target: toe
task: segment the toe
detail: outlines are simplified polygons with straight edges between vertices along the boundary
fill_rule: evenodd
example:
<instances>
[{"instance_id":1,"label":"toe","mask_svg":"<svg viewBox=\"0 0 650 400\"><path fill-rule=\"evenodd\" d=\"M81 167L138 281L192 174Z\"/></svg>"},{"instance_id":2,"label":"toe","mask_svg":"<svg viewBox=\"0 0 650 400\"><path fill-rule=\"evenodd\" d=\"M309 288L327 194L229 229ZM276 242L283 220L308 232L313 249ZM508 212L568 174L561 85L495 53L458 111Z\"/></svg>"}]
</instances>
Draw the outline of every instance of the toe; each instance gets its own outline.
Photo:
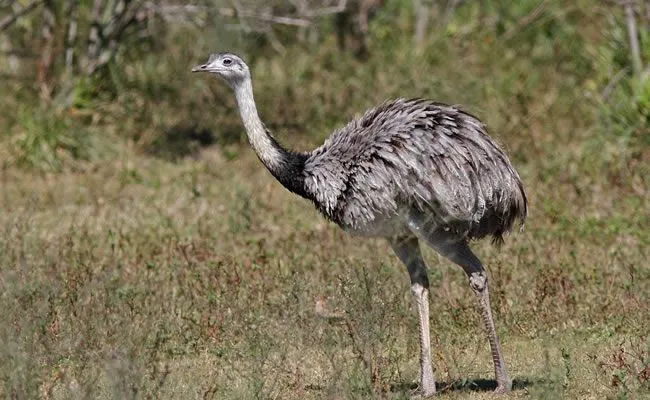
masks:
<instances>
[{"instance_id":1,"label":"toe","mask_svg":"<svg viewBox=\"0 0 650 400\"><path fill-rule=\"evenodd\" d=\"M507 393L511 391L511 384L503 383L499 384L498 384L497 388L494 391L495 394L502 394Z\"/></svg>"}]
</instances>

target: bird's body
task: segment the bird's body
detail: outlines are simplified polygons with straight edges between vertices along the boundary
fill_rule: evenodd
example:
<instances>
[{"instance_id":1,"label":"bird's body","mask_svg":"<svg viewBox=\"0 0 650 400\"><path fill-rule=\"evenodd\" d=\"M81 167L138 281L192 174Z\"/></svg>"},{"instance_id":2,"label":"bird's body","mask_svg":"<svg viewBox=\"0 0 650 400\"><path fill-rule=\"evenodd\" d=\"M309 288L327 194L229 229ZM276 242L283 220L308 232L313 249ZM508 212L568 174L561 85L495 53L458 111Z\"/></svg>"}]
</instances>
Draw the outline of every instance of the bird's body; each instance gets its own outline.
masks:
<instances>
[{"instance_id":1,"label":"bird's body","mask_svg":"<svg viewBox=\"0 0 650 400\"><path fill-rule=\"evenodd\" d=\"M489 234L499 241L503 233L509 230L516 218L523 220L526 214L526 199L519 177L505 155L486 133L483 124L473 116L453 107L420 99L397 99L372 109L333 133L324 144L307 155L302 173L308 193L320 211L328 218L349 232L371 236L385 236L403 233L393 231L400 228L400 216L406 215L408 210L415 208L429 215L441 228L452 231L460 237L471 239L479 239Z\"/></svg>"},{"instance_id":2,"label":"bird's body","mask_svg":"<svg viewBox=\"0 0 650 400\"><path fill-rule=\"evenodd\" d=\"M260 159L277 180L291 191L312 201L324 216L350 233L387 239L395 253L407 267L420 318L421 360L420 391L426 396L436 393L430 354L427 268L419 249L419 243L424 242L465 270L473 290L478 297L491 346L497 380L497 392L509 391L511 385L501 353L491 313L486 274L481 263L468 246L469 241L490 235L499 242L503 234L510 230L517 218L523 223L527 214L527 201L521 180L505 154L487 134L484 125L475 117L454 107L421 99L399 99L387 102L368 111L332 134L323 145L310 152L300 153L287 150L276 141L259 118L254 100L250 72L242 59L231 53L212 54L206 64L195 67L192 71L217 73L233 88L250 143Z\"/></svg>"}]
</instances>

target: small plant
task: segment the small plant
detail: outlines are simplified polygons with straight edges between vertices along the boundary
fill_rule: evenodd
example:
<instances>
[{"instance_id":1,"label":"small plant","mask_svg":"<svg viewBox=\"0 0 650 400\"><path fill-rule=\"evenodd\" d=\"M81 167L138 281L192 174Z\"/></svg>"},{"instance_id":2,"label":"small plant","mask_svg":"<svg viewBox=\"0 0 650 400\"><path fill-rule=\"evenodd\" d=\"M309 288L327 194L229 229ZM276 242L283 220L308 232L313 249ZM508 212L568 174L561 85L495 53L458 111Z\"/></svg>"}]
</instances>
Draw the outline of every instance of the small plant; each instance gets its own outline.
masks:
<instances>
[{"instance_id":1,"label":"small plant","mask_svg":"<svg viewBox=\"0 0 650 400\"><path fill-rule=\"evenodd\" d=\"M18 124L21 133L14 137L15 153L15 163L44 171L57 171L61 170L66 159L81 160L86 160L90 158L90 145L88 133L72 124L66 119L47 111L40 110L30 111L23 109L19 113Z\"/></svg>"},{"instance_id":2,"label":"small plant","mask_svg":"<svg viewBox=\"0 0 650 400\"><path fill-rule=\"evenodd\" d=\"M598 364L601 370L610 377L610 386L617 389L622 398L636 398L633 393L637 393L641 390L647 391L650 390L650 349L648 346L648 337L641 337L635 340L629 340L621 344L607 356L600 360Z\"/></svg>"}]
</instances>

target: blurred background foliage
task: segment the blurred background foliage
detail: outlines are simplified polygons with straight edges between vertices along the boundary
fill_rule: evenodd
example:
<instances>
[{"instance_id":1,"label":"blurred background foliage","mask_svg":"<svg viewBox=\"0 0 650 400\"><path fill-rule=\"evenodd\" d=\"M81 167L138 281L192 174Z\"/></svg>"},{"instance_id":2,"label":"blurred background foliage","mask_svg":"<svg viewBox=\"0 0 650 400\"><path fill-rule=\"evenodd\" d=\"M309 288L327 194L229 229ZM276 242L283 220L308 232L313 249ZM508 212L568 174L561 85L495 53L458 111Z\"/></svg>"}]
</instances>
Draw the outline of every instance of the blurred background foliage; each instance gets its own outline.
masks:
<instances>
[{"instance_id":1,"label":"blurred background foliage","mask_svg":"<svg viewBox=\"0 0 650 400\"><path fill-rule=\"evenodd\" d=\"M4 94L1 116L4 164L56 170L105 155L117 138L133 142L142 151L174 159L207 144L241 142L241 127L226 88L189 73L190 67L206 58L209 51L232 50L242 53L251 64L263 117L282 133L311 135L304 140L313 145L349 116L389 97L415 95L463 105L483 116L515 152L515 158L539 157L540 146L564 144L576 135L582 135L586 162L623 162L647 145L650 113L650 83L648 65L650 54L649 7L647 2L525 0L518 2L493 1L373 0L300 0L263 2L206 0L189 5L172 1L112 0L77 1L0 1L0 88Z\"/></svg>"}]
</instances>

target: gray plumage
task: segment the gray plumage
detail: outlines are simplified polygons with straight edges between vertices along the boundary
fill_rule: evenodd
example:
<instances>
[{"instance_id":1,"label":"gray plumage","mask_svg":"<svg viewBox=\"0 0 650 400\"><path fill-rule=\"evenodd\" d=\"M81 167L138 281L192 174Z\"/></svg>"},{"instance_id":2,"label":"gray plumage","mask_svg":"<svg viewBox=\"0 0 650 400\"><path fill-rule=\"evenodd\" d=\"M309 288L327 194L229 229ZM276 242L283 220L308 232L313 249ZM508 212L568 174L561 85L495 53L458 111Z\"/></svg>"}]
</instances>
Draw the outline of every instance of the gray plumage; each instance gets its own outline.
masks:
<instances>
[{"instance_id":1,"label":"gray plumage","mask_svg":"<svg viewBox=\"0 0 650 400\"><path fill-rule=\"evenodd\" d=\"M526 198L520 178L498 145L487 135L483 124L473 116L450 106L421 99L397 99L372 109L333 133L323 145L310 153L304 168L305 184L320 211L327 217L347 230L361 232L375 221L398 215L404 208L415 207L429 215L436 224L468 239L479 239L492 234L497 241L511 228L516 218L523 222L527 213Z\"/></svg>"},{"instance_id":2,"label":"gray plumage","mask_svg":"<svg viewBox=\"0 0 650 400\"><path fill-rule=\"evenodd\" d=\"M192 72L213 72L225 80L234 91L249 141L259 158L278 181L291 191L312 201L324 216L351 233L386 238L397 256L407 266L420 320L420 392L427 397L435 393L435 381L431 364L427 268L418 247L423 242L463 268L479 301L493 357L498 393L510 390L511 384L500 348L490 308L487 275L482 264L469 247L469 241L490 235L499 243L504 233L510 230L517 219L523 224L527 215L527 201L521 180L505 154L487 134L485 127L477 118L455 107L421 99L396 99L374 108L334 132L323 145L310 152L302 153L287 150L276 141L260 120L254 100L251 76L248 67L240 57L231 53L211 54L207 63L193 68Z\"/></svg>"}]
</instances>

